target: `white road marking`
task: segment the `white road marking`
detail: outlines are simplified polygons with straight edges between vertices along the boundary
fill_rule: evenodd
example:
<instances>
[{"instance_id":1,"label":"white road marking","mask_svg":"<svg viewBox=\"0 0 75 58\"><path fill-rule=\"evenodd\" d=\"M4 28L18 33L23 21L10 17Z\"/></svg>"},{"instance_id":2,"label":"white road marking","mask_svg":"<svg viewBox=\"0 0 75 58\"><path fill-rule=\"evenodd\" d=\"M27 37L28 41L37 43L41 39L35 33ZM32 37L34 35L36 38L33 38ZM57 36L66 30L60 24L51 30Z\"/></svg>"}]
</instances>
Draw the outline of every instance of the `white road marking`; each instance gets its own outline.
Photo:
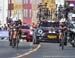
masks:
<instances>
[{"instance_id":1,"label":"white road marking","mask_svg":"<svg viewBox=\"0 0 75 58\"><path fill-rule=\"evenodd\" d=\"M41 46L41 44L39 44L36 48L32 49L29 51L23 54L16 57L16 58L20 58L24 56L26 56L38 50Z\"/></svg>"},{"instance_id":2,"label":"white road marking","mask_svg":"<svg viewBox=\"0 0 75 58\"><path fill-rule=\"evenodd\" d=\"M29 51L23 54L19 55L16 57L10 57L13 58L20 58L24 56L28 55L38 50L41 46L41 44L37 45L37 47L29 50ZM8 42L10 40L6 39L1 40L0 38L0 41L4 42L4 41ZM34 45L32 44L31 42L30 46ZM22 42L25 40L20 40Z\"/></svg>"},{"instance_id":3,"label":"white road marking","mask_svg":"<svg viewBox=\"0 0 75 58\"><path fill-rule=\"evenodd\" d=\"M56 55L58 56L43 56L43 58L58 58L56 57L61 58L63 57L64 58L64 57L68 58L72 57L70 58L75 58L75 56L62 56Z\"/></svg>"},{"instance_id":4,"label":"white road marking","mask_svg":"<svg viewBox=\"0 0 75 58\"><path fill-rule=\"evenodd\" d=\"M0 39L0 41L10 41L7 39ZM22 40L21 38L20 42L26 42L26 40Z\"/></svg>"},{"instance_id":5,"label":"white road marking","mask_svg":"<svg viewBox=\"0 0 75 58\"><path fill-rule=\"evenodd\" d=\"M16 57L10 57L13 58L18 58Z\"/></svg>"},{"instance_id":6,"label":"white road marking","mask_svg":"<svg viewBox=\"0 0 75 58\"><path fill-rule=\"evenodd\" d=\"M8 40L1 40L0 38L0 41L10 41Z\"/></svg>"}]
</instances>

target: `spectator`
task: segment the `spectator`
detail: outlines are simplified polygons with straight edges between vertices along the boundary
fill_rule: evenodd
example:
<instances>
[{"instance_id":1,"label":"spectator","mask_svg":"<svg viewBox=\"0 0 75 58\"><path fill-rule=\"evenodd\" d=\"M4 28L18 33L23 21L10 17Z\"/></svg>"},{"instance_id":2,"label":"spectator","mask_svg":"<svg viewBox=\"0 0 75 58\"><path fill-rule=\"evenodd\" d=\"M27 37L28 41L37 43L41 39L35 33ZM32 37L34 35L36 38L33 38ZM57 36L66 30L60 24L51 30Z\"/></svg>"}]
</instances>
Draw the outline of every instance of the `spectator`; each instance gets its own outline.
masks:
<instances>
[{"instance_id":1,"label":"spectator","mask_svg":"<svg viewBox=\"0 0 75 58\"><path fill-rule=\"evenodd\" d=\"M5 23L4 26L4 30L7 30L7 27Z\"/></svg>"},{"instance_id":2,"label":"spectator","mask_svg":"<svg viewBox=\"0 0 75 58\"><path fill-rule=\"evenodd\" d=\"M58 8L58 18L59 20L63 17L62 16L64 9L61 4Z\"/></svg>"},{"instance_id":3,"label":"spectator","mask_svg":"<svg viewBox=\"0 0 75 58\"><path fill-rule=\"evenodd\" d=\"M62 18L61 18L60 22L67 22L67 21L64 14L62 14Z\"/></svg>"},{"instance_id":4,"label":"spectator","mask_svg":"<svg viewBox=\"0 0 75 58\"><path fill-rule=\"evenodd\" d=\"M3 27L2 25L1 30L4 30L4 26Z\"/></svg>"},{"instance_id":5,"label":"spectator","mask_svg":"<svg viewBox=\"0 0 75 58\"><path fill-rule=\"evenodd\" d=\"M2 30L2 25L0 23L0 30Z\"/></svg>"},{"instance_id":6,"label":"spectator","mask_svg":"<svg viewBox=\"0 0 75 58\"><path fill-rule=\"evenodd\" d=\"M32 23L32 28L35 29L37 28L37 25L34 23Z\"/></svg>"}]
</instances>

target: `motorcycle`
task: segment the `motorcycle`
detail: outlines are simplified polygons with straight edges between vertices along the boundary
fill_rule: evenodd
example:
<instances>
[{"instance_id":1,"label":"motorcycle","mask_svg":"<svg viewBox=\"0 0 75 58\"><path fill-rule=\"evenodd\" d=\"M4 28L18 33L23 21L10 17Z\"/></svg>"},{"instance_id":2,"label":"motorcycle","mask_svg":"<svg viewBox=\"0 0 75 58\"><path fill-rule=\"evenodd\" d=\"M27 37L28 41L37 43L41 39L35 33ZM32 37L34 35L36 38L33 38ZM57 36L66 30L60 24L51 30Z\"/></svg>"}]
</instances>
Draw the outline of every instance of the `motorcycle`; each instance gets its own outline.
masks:
<instances>
[{"instance_id":1,"label":"motorcycle","mask_svg":"<svg viewBox=\"0 0 75 58\"><path fill-rule=\"evenodd\" d=\"M73 46L71 47L75 47L75 34L73 29L71 29L69 33L69 41L68 39L69 43Z\"/></svg>"}]
</instances>

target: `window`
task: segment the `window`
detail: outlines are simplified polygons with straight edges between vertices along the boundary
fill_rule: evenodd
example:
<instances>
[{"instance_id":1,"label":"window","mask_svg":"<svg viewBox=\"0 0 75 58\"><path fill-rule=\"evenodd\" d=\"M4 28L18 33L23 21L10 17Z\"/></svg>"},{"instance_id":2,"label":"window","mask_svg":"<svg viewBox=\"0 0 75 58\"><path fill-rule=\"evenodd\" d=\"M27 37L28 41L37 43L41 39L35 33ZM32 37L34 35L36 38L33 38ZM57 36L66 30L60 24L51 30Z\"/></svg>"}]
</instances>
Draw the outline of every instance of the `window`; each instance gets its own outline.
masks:
<instances>
[{"instance_id":1,"label":"window","mask_svg":"<svg viewBox=\"0 0 75 58\"><path fill-rule=\"evenodd\" d=\"M11 0L11 3L14 3L14 0Z\"/></svg>"},{"instance_id":2,"label":"window","mask_svg":"<svg viewBox=\"0 0 75 58\"><path fill-rule=\"evenodd\" d=\"M26 17L28 17L28 10L26 8Z\"/></svg>"},{"instance_id":3,"label":"window","mask_svg":"<svg viewBox=\"0 0 75 58\"><path fill-rule=\"evenodd\" d=\"M32 15L32 10L30 8L29 12L29 16L31 19Z\"/></svg>"},{"instance_id":4,"label":"window","mask_svg":"<svg viewBox=\"0 0 75 58\"><path fill-rule=\"evenodd\" d=\"M24 0L24 4L28 4L28 0Z\"/></svg>"},{"instance_id":5,"label":"window","mask_svg":"<svg viewBox=\"0 0 75 58\"><path fill-rule=\"evenodd\" d=\"M24 17L28 17L28 10L26 9L24 9Z\"/></svg>"},{"instance_id":6,"label":"window","mask_svg":"<svg viewBox=\"0 0 75 58\"><path fill-rule=\"evenodd\" d=\"M39 0L36 0L36 4L39 4L41 0L37 1Z\"/></svg>"},{"instance_id":7,"label":"window","mask_svg":"<svg viewBox=\"0 0 75 58\"><path fill-rule=\"evenodd\" d=\"M25 8L23 11L23 17L25 17Z\"/></svg>"},{"instance_id":8,"label":"window","mask_svg":"<svg viewBox=\"0 0 75 58\"><path fill-rule=\"evenodd\" d=\"M30 0L30 4L32 4L32 0Z\"/></svg>"},{"instance_id":9,"label":"window","mask_svg":"<svg viewBox=\"0 0 75 58\"><path fill-rule=\"evenodd\" d=\"M10 18L10 11L8 11L8 15Z\"/></svg>"},{"instance_id":10,"label":"window","mask_svg":"<svg viewBox=\"0 0 75 58\"><path fill-rule=\"evenodd\" d=\"M17 5L18 4L22 4L22 0L18 0L20 1L16 0Z\"/></svg>"},{"instance_id":11,"label":"window","mask_svg":"<svg viewBox=\"0 0 75 58\"><path fill-rule=\"evenodd\" d=\"M51 0L51 3L55 3L55 0ZM59 0L59 1L60 1L61 0Z\"/></svg>"},{"instance_id":12,"label":"window","mask_svg":"<svg viewBox=\"0 0 75 58\"><path fill-rule=\"evenodd\" d=\"M26 4L28 4L28 0L26 0Z\"/></svg>"},{"instance_id":13,"label":"window","mask_svg":"<svg viewBox=\"0 0 75 58\"><path fill-rule=\"evenodd\" d=\"M10 0L8 0L9 5L10 4Z\"/></svg>"},{"instance_id":14,"label":"window","mask_svg":"<svg viewBox=\"0 0 75 58\"><path fill-rule=\"evenodd\" d=\"M39 26L44 27L59 27L59 22L41 22Z\"/></svg>"},{"instance_id":15,"label":"window","mask_svg":"<svg viewBox=\"0 0 75 58\"><path fill-rule=\"evenodd\" d=\"M30 27L26 25L21 26L22 29L30 29Z\"/></svg>"},{"instance_id":16,"label":"window","mask_svg":"<svg viewBox=\"0 0 75 58\"><path fill-rule=\"evenodd\" d=\"M14 10L11 10L11 14L14 15Z\"/></svg>"}]
</instances>

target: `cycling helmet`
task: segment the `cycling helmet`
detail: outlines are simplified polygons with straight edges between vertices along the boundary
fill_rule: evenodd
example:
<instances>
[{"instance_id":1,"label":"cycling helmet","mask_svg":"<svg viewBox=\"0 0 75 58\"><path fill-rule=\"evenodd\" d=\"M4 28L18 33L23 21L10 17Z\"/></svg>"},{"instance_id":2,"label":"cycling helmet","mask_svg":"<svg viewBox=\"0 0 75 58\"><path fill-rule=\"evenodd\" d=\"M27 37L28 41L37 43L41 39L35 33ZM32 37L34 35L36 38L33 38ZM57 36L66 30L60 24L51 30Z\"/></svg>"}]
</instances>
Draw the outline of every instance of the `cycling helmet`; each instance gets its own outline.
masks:
<instances>
[{"instance_id":1,"label":"cycling helmet","mask_svg":"<svg viewBox=\"0 0 75 58\"><path fill-rule=\"evenodd\" d=\"M74 4L70 3L72 4L69 4L70 7L74 7Z\"/></svg>"},{"instance_id":2,"label":"cycling helmet","mask_svg":"<svg viewBox=\"0 0 75 58\"><path fill-rule=\"evenodd\" d=\"M72 14L72 17L75 17L75 14Z\"/></svg>"},{"instance_id":3,"label":"cycling helmet","mask_svg":"<svg viewBox=\"0 0 75 58\"><path fill-rule=\"evenodd\" d=\"M66 22L66 20L67 19L63 18L58 22L62 23L60 22Z\"/></svg>"}]
</instances>

